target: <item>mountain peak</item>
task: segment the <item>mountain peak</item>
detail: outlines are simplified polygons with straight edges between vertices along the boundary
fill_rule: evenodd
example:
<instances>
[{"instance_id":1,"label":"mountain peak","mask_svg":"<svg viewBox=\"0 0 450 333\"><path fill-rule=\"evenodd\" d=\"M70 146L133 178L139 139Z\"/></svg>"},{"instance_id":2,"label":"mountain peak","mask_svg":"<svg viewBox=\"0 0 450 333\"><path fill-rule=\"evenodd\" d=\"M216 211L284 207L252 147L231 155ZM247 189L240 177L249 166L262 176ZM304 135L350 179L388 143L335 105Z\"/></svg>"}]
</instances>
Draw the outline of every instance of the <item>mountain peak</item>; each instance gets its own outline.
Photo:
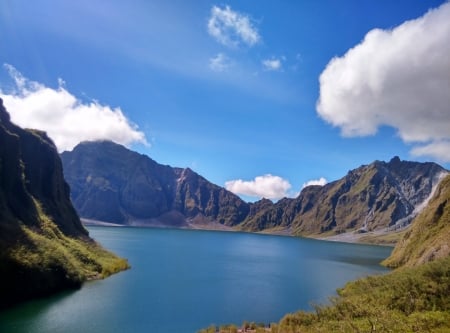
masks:
<instances>
[{"instance_id":1,"label":"mountain peak","mask_svg":"<svg viewBox=\"0 0 450 333\"><path fill-rule=\"evenodd\" d=\"M388 164L392 164L393 165L401 163L401 161L399 157L398 156L394 156L388 163Z\"/></svg>"}]
</instances>

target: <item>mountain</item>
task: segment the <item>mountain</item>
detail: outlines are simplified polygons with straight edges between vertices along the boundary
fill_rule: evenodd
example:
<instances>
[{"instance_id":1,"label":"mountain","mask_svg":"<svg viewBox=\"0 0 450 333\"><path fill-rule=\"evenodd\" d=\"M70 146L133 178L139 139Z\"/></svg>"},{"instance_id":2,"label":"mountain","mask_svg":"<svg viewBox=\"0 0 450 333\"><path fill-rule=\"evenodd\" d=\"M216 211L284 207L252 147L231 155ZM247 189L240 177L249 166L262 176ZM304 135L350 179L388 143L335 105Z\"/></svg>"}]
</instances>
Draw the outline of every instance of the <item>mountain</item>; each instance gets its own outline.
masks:
<instances>
[{"instance_id":1,"label":"mountain","mask_svg":"<svg viewBox=\"0 0 450 333\"><path fill-rule=\"evenodd\" d=\"M350 171L341 179L323 186L309 186L303 189L297 198L285 198L275 203L265 199L248 204L232 193L208 181L190 169L184 169L161 165L151 159L112 142L81 142L73 151L61 153L65 176L72 190L71 195L76 209L83 218L130 225L141 225L212 228L227 227L247 231L282 231L294 235L333 235L348 231L364 232L389 228L393 230L408 225L427 201L446 170L437 164L402 161L397 157L388 162L377 161Z\"/></svg>"},{"instance_id":2,"label":"mountain","mask_svg":"<svg viewBox=\"0 0 450 333\"><path fill-rule=\"evenodd\" d=\"M391 161L387 162L376 161L368 165L364 165L350 172L343 178L323 186L310 186L303 189L298 197L294 199L284 199L271 205L267 204L253 216L249 216L242 224L243 230L256 231L279 227L289 227L292 234L299 235L338 234L345 231L354 230L365 232L390 227L394 229L408 224L431 195L433 190L447 171L435 163L425 163L402 161L396 156Z\"/></svg>"},{"instance_id":3,"label":"mountain","mask_svg":"<svg viewBox=\"0 0 450 333\"><path fill-rule=\"evenodd\" d=\"M9 116L0 98L0 275L2 279L0 286L0 307L4 307L29 298L47 295L60 290L79 287L86 279L105 276L128 266L125 261L104 250L89 237L70 201L70 190L63 176L62 165L54 144L44 132L33 130L24 130L12 123Z\"/></svg>"},{"instance_id":4,"label":"mountain","mask_svg":"<svg viewBox=\"0 0 450 333\"><path fill-rule=\"evenodd\" d=\"M122 146L108 141L82 142L70 152L61 153L66 181L70 184L73 203L79 213L83 218L130 225L158 225L182 227L195 227L205 225L211 226L215 225L229 227L239 224L248 214L250 206L234 194L208 181L190 169L174 168L157 163L148 157L129 150Z\"/></svg>"},{"instance_id":5,"label":"mountain","mask_svg":"<svg viewBox=\"0 0 450 333\"><path fill-rule=\"evenodd\" d=\"M397 244L392 254L384 263L388 266L392 267L407 266L417 266L429 261L433 261L442 257L446 257L450 256L450 174L440 183L438 188L427 206L415 219L411 227L404 236Z\"/></svg>"}]
</instances>

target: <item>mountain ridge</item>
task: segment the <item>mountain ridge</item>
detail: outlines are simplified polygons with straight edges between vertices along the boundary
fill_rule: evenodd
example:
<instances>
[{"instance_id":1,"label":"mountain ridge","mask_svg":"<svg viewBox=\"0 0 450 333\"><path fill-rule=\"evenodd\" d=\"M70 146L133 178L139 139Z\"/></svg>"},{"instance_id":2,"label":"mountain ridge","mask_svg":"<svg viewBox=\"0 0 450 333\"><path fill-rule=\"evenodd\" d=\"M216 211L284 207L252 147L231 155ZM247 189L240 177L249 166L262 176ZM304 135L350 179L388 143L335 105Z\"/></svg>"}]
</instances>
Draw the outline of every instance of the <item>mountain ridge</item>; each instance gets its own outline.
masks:
<instances>
[{"instance_id":1,"label":"mountain ridge","mask_svg":"<svg viewBox=\"0 0 450 333\"><path fill-rule=\"evenodd\" d=\"M190 228L222 228L255 232L278 230L293 235L313 236L320 235L337 235L344 232L353 231L362 233L385 228L401 228L410 223L416 208L426 200L439 180L439 175L448 171L431 161L425 163L402 161L396 156L388 162L378 161L351 170L342 178L322 186L315 185L304 188L296 198L284 198L275 203L265 199L249 204L236 195L213 183L188 168L175 168L159 164L148 156L134 152L113 142L97 142L84 142L74 148L72 152L61 153L65 176L72 189L72 200L80 215L84 218L128 225L167 226ZM396 226L400 221L404 224Z\"/></svg>"}]
</instances>

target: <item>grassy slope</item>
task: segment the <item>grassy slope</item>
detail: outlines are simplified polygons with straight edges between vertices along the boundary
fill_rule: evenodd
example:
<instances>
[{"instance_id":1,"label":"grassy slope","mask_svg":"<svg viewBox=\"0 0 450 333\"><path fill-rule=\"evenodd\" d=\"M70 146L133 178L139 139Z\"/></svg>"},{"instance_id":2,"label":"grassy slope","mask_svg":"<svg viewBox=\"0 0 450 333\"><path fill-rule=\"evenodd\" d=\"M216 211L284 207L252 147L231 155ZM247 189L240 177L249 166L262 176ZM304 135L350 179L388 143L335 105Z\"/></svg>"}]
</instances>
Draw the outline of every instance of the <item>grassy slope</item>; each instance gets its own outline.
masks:
<instances>
[{"instance_id":1,"label":"grassy slope","mask_svg":"<svg viewBox=\"0 0 450 333\"><path fill-rule=\"evenodd\" d=\"M314 312L301 311L286 315L278 324L272 324L270 329L259 328L255 332L290 333L331 332L432 332L440 333L450 332L450 204L450 175L441 182L435 195L427 207L416 219L411 228L397 246L391 257L386 260L386 264L399 268L386 275L369 277L348 283L344 288L338 290L338 297L333 298L330 305L316 306ZM214 331L210 328L200 332Z\"/></svg>"},{"instance_id":2,"label":"grassy slope","mask_svg":"<svg viewBox=\"0 0 450 333\"><path fill-rule=\"evenodd\" d=\"M427 208L415 219L413 224L404 237L397 245L392 254L388 259L384 261L384 264L391 267L410 266L416 266L426 262L450 255L450 175L441 181L435 195L429 203Z\"/></svg>"},{"instance_id":3,"label":"grassy slope","mask_svg":"<svg viewBox=\"0 0 450 333\"><path fill-rule=\"evenodd\" d=\"M450 332L450 256L425 265L415 268L403 268L386 275L369 277L348 283L344 288L338 290L339 296L331 300L331 306L317 306L314 312L299 312L287 315L277 324L272 325L271 332L275 333L284 332L306 333L311 332Z\"/></svg>"},{"instance_id":4,"label":"grassy slope","mask_svg":"<svg viewBox=\"0 0 450 333\"><path fill-rule=\"evenodd\" d=\"M43 211L40 204L34 200L38 214L39 226L27 226L20 222L12 232L8 231L8 237L16 240L13 242L9 241L7 246L2 246L0 256L0 273L2 277L0 307L5 307L32 297L41 297L68 288L78 288L85 280L104 278L114 273L128 268L128 262L124 259L120 258L105 250L91 239L87 237L79 237L75 238L64 235L56 225Z\"/></svg>"}]
</instances>

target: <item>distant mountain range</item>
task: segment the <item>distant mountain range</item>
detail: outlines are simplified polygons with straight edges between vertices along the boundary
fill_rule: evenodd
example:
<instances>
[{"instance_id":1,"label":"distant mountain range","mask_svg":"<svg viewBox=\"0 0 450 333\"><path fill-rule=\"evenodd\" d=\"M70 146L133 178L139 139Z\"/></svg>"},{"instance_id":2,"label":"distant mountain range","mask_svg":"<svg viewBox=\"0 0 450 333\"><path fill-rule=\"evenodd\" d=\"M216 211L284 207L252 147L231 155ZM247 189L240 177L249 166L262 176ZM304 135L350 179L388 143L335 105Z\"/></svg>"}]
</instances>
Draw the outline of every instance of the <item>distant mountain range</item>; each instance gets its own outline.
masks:
<instances>
[{"instance_id":1,"label":"distant mountain range","mask_svg":"<svg viewBox=\"0 0 450 333\"><path fill-rule=\"evenodd\" d=\"M175 168L159 164L147 156L136 153L120 145L108 141L82 142L70 152L61 153L65 177L71 188L72 201L81 218L127 225L185 227L185 228L230 229L253 231L283 232L294 235L331 235L354 230L362 232L387 228L396 229L408 224L427 202L440 179L448 172L438 164L401 161L397 156L388 162L376 161L348 172L347 176L323 186L309 186L303 189L297 198L285 198L275 203L265 199L252 203L247 203L231 192L210 182L190 169Z\"/></svg>"}]
</instances>

